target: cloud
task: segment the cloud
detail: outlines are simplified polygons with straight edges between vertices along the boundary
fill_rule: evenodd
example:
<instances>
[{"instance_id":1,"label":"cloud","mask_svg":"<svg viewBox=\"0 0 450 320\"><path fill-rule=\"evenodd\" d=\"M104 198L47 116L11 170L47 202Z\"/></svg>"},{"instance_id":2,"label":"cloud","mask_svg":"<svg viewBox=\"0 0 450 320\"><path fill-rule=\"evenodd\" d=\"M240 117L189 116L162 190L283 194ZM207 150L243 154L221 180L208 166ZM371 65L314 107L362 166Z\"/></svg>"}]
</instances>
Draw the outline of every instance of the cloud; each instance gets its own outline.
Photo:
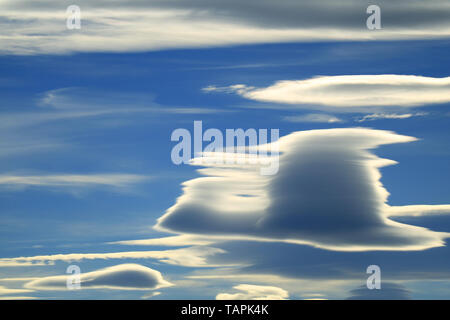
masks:
<instances>
[{"instance_id":1,"label":"cloud","mask_svg":"<svg viewBox=\"0 0 450 320\"><path fill-rule=\"evenodd\" d=\"M332 115L324 114L307 114L305 115L291 116L287 116L283 117L283 120L291 122L298 122L302 123L302 122L323 123L336 123L343 122L343 120Z\"/></svg>"},{"instance_id":2,"label":"cloud","mask_svg":"<svg viewBox=\"0 0 450 320\"><path fill-rule=\"evenodd\" d=\"M141 297L141 299L149 299L153 297L157 296L161 294L161 292L153 292L149 294L147 294Z\"/></svg>"},{"instance_id":3,"label":"cloud","mask_svg":"<svg viewBox=\"0 0 450 320\"><path fill-rule=\"evenodd\" d=\"M304 299L305 300L327 300L325 296L325 295L318 293L306 293L301 295Z\"/></svg>"},{"instance_id":4,"label":"cloud","mask_svg":"<svg viewBox=\"0 0 450 320\"><path fill-rule=\"evenodd\" d=\"M11 190L21 190L28 187L47 187L70 188L82 188L104 186L119 188L125 188L137 183L140 183L150 178L149 177L140 175L130 174L99 174L77 175L71 174L51 175L29 176L25 176L2 174L0 177L0 186L8 187Z\"/></svg>"},{"instance_id":5,"label":"cloud","mask_svg":"<svg viewBox=\"0 0 450 320\"><path fill-rule=\"evenodd\" d=\"M104 259L102 260L113 259L156 259L167 264L178 265L189 267L207 267L214 266L207 263L206 258L209 256L225 252L223 250L216 248L200 246L202 247L191 247L172 250L158 251L131 251L123 252L101 253L82 253L60 254L21 257L7 258L0 258L0 267L17 266L24 266L45 265L45 263L53 263L56 261L64 261L69 262L85 260Z\"/></svg>"},{"instance_id":6,"label":"cloud","mask_svg":"<svg viewBox=\"0 0 450 320\"><path fill-rule=\"evenodd\" d=\"M95 271L80 274L80 279L81 289L104 289L131 290L152 290L170 286L173 284L165 280L159 271L137 264L121 264L115 266L109 267ZM25 284L24 287L35 290L67 290L67 280L70 275L61 275L59 276L50 276L31 281Z\"/></svg>"},{"instance_id":7,"label":"cloud","mask_svg":"<svg viewBox=\"0 0 450 320\"><path fill-rule=\"evenodd\" d=\"M183 183L183 193L176 202L157 222L156 229L169 232L228 237L232 239L270 241L278 241L309 245L324 249L342 251L396 250L421 250L442 246L449 233L437 232L425 228L397 222L389 219L388 193L380 181L381 175L379 168L397 163L390 160L379 158L369 151L381 145L415 141L415 138L386 131L361 128L344 128L340 129L315 130L296 132L281 138L277 143L281 153L279 161L279 172L272 176L261 176L255 165L244 164L224 165L208 161L199 172L204 176ZM413 215L412 209L407 211Z\"/></svg>"},{"instance_id":8,"label":"cloud","mask_svg":"<svg viewBox=\"0 0 450 320\"><path fill-rule=\"evenodd\" d=\"M55 264L51 261L46 262L44 261L31 261L33 260L27 261L17 260L13 258L12 259L6 258L4 259L0 259L1 260L0 265L0 267L8 267L27 266L43 266L52 265Z\"/></svg>"},{"instance_id":9,"label":"cloud","mask_svg":"<svg viewBox=\"0 0 450 320\"><path fill-rule=\"evenodd\" d=\"M91 118L95 118L119 116L121 117L115 121L120 124L124 117L133 117L140 116L139 119L144 115L158 115L165 114L169 115L178 114L207 114L225 112L231 112L228 111L210 108L187 107L163 106L156 103L152 95L135 93L114 93L80 87L65 87L46 91L40 94L37 103L38 108L34 107L32 111L12 112L2 112L1 116L4 120L0 125L0 129L23 129L23 127L30 127L53 122Z\"/></svg>"},{"instance_id":10,"label":"cloud","mask_svg":"<svg viewBox=\"0 0 450 320\"><path fill-rule=\"evenodd\" d=\"M387 216L394 217L407 216L412 217L425 216L442 215L446 215L450 214L450 205L411 205L407 206L390 206L386 211Z\"/></svg>"},{"instance_id":11,"label":"cloud","mask_svg":"<svg viewBox=\"0 0 450 320\"><path fill-rule=\"evenodd\" d=\"M241 95L244 95L247 91L256 89L256 87L250 87L243 84L235 84L237 85L232 85L224 87L222 87L212 86L212 85L202 88L202 91L206 93L216 92L229 93L237 93Z\"/></svg>"},{"instance_id":12,"label":"cloud","mask_svg":"<svg viewBox=\"0 0 450 320\"><path fill-rule=\"evenodd\" d=\"M361 122L377 120L382 119L407 119L413 117L426 115L426 113L420 112L418 113L410 113L402 114L390 113L392 114L386 113L378 113L366 115L365 116L361 118L356 120L357 122Z\"/></svg>"},{"instance_id":13,"label":"cloud","mask_svg":"<svg viewBox=\"0 0 450 320\"><path fill-rule=\"evenodd\" d=\"M366 286L362 286L358 288L351 291L351 296L346 299L353 300L407 300L411 299L410 291L403 286L395 283L382 282L381 289L375 289L369 290Z\"/></svg>"},{"instance_id":14,"label":"cloud","mask_svg":"<svg viewBox=\"0 0 450 320\"><path fill-rule=\"evenodd\" d=\"M23 0L0 1L0 25L5 35L0 40L0 46L2 54L24 54L115 51L113 52L156 50L177 48L205 47L255 43L336 40L336 41L447 38L450 34L450 24L448 18L450 11L450 6L440 0L397 2L381 0L376 3L381 8L382 30L368 30L366 24L368 4L355 0L310 2L305 0L276 2L267 0L247 0L244 6L240 1L203 0L169 1L156 0L126 2L128 1L80 0L76 3L81 9L81 30L68 30L66 26L67 15L66 8L74 3L67 1L40 0L38 4Z\"/></svg>"},{"instance_id":15,"label":"cloud","mask_svg":"<svg viewBox=\"0 0 450 320\"><path fill-rule=\"evenodd\" d=\"M0 286L0 295L7 295L25 293L31 292L34 290L24 289L15 289L7 288L3 286Z\"/></svg>"},{"instance_id":16,"label":"cloud","mask_svg":"<svg viewBox=\"0 0 450 320\"><path fill-rule=\"evenodd\" d=\"M255 101L312 106L325 106L334 108L357 107L379 107L390 106L411 107L424 105L450 102L450 77L438 78L410 75L383 74L385 75L353 75L331 76L321 76L303 80L291 80L279 81L270 86L263 88L246 87L245 85L236 85L222 88L208 87L208 92L218 91L223 92L233 92L245 98Z\"/></svg>"},{"instance_id":17,"label":"cloud","mask_svg":"<svg viewBox=\"0 0 450 320\"><path fill-rule=\"evenodd\" d=\"M91 135L86 135L87 131L91 132L101 130L103 135L105 130L118 127L139 125L150 122L159 122L164 115L173 119L174 115L231 113L235 110L220 110L216 108L180 106L164 106L154 102L154 98L151 94L114 92L80 87L68 87L45 91L38 95L36 104L19 111L6 110L0 111L1 122L0 131L2 138L0 142L0 157L15 157L26 153L41 156L48 156L53 150L73 151L74 144L70 142L81 137L89 137L89 143L92 143Z\"/></svg>"},{"instance_id":18,"label":"cloud","mask_svg":"<svg viewBox=\"0 0 450 320\"><path fill-rule=\"evenodd\" d=\"M89 89L81 87L68 87L50 90L41 94L38 104L43 111L48 110L60 112L47 113L43 113L41 118L44 120L55 120L67 118L76 118L89 117L118 114L123 115L143 114L147 113L162 114L203 114L225 112L222 110L205 108L183 107L173 107L163 106L156 103L153 96L148 94L134 93L114 93Z\"/></svg>"},{"instance_id":19,"label":"cloud","mask_svg":"<svg viewBox=\"0 0 450 320\"><path fill-rule=\"evenodd\" d=\"M37 279L36 277L11 277L9 278L0 278L0 281L6 281L11 282L9 281L16 282L20 282L32 280Z\"/></svg>"},{"instance_id":20,"label":"cloud","mask_svg":"<svg viewBox=\"0 0 450 320\"><path fill-rule=\"evenodd\" d=\"M202 237L187 235L179 235L177 236L173 236L160 238L156 238L136 240L128 240L113 242L108 243L111 244L128 245L145 246L186 246L209 245L215 242L210 239L209 241L206 237Z\"/></svg>"},{"instance_id":21,"label":"cloud","mask_svg":"<svg viewBox=\"0 0 450 320\"><path fill-rule=\"evenodd\" d=\"M266 283L270 285L276 283L286 289L291 293L320 292L326 294L328 298L345 297L345 292L366 281L369 275L365 272L368 266L374 264L379 265L381 269L382 281L392 282L417 280L436 281L448 281L450 277L450 271L448 267L450 248L447 246L430 250L401 252L397 251L346 251L320 250L311 246L277 242L237 241L230 241L215 245L226 252L216 256L207 257L210 264L236 264L234 268L213 269L213 270L202 269L195 273L194 277L200 279L226 279L233 281ZM299 281L310 281L309 285L302 283L293 284L295 279ZM443 224L441 218L434 216L436 224ZM341 288L335 291L331 294L332 288ZM421 221L415 221L419 226Z\"/></svg>"},{"instance_id":22,"label":"cloud","mask_svg":"<svg viewBox=\"0 0 450 320\"><path fill-rule=\"evenodd\" d=\"M5 297L0 297L0 300L29 300L38 299L37 297L25 296L3 296Z\"/></svg>"},{"instance_id":23,"label":"cloud","mask_svg":"<svg viewBox=\"0 0 450 320\"><path fill-rule=\"evenodd\" d=\"M265 286L244 284L241 284L233 287L233 288L242 292L236 293L220 293L216 296L216 300L284 300L289 298L289 293L285 290L277 287L271 286Z\"/></svg>"}]
</instances>

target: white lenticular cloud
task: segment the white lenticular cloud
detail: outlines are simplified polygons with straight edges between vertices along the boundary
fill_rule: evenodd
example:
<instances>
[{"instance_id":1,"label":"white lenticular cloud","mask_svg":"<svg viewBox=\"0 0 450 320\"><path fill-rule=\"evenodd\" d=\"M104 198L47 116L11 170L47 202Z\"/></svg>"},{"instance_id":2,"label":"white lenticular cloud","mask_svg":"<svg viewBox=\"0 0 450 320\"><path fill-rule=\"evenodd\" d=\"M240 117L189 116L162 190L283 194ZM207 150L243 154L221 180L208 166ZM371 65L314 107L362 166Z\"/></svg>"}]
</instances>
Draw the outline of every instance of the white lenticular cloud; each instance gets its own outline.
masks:
<instances>
[{"instance_id":1,"label":"white lenticular cloud","mask_svg":"<svg viewBox=\"0 0 450 320\"><path fill-rule=\"evenodd\" d=\"M283 137L278 142L280 151L279 170L275 176L260 176L252 166L238 164L225 166L218 164L205 164L206 168L198 170L204 176L183 183L183 193L176 202L157 222L156 229L177 233L215 236L265 241L277 241L309 245L329 250L346 251L391 250L420 250L442 246L449 233L437 232L424 228L397 222L388 217L396 215L413 215L437 212L450 214L449 205L420 207L414 206L402 207L390 207L387 203L389 193L380 182L381 174L379 169L397 162L376 157L370 150L382 145L415 141L415 138L386 131L361 128L343 128L296 132Z\"/></svg>"},{"instance_id":2,"label":"white lenticular cloud","mask_svg":"<svg viewBox=\"0 0 450 320\"><path fill-rule=\"evenodd\" d=\"M285 290L281 288L272 286L265 286L245 284L240 284L232 288L241 292L235 293L220 293L216 296L216 300L285 300L289 298L289 293Z\"/></svg>"},{"instance_id":3,"label":"white lenticular cloud","mask_svg":"<svg viewBox=\"0 0 450 320\"><path fill-rule=\"evenodd\" d=\"M101 289L132 290L154 290L174 285L165 280L159 271L137 264L121 264L115 266L109 267L99 270L80 274L80 279L81 289ZM31 281L24 285L25 288L36 290L67 290L67 280L70 275L60 275L58 276L50 276Z\"/></svg>"},{"instance_id":4,"label":"white lenticular cloud","mask_svg":"<svg viewBox=\"0 0 450 320\"><path fill-rule=\"evenodd\" d=\"M233 92L245 98L256 101L310 106L318 105L336 108L353 107L377 107L392 106L409 107L450 102L450 77L436 78L412 75L404 75L386 74L384 75L353 75L331 76L321 76L303 80L293 80L279 81L270 86L263 88L246 87L244 85L225 87L207 87L207 92Z\"/></svg>"}]
</instances>

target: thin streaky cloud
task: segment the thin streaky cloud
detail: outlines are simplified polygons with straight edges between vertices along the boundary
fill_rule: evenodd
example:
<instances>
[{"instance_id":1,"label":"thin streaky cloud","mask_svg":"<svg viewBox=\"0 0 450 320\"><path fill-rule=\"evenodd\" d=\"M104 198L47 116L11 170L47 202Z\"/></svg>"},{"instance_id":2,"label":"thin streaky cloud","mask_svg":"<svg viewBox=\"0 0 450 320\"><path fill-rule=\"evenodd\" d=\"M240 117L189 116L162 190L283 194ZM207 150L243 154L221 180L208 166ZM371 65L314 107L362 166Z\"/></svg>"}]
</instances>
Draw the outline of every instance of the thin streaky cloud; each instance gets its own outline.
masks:
<instances>
[{"instance_id":1,"label":"thin streaky cloud","mask_svg":"<svg viewBox=\"0 0 450 320\"><path fill-rule=\"evenodd\" d=\"M9 288L3 287L5 286L0 286L0 295L11 295L24 293L28 293L33 291L34 290L25 289Z\"/></svg>"},{"instance_id":2,"label":"thin streaky cloud","mask_svg":"<svg viewBox=\"0 0 450 320\"><path fill-rule=\"evenodd\" d=\"M209 245L215 242L214 241L205 237L201 237L188 235L179 235L177 236L173 236L160 238L156 238L133 240L127 240L112 242L107 243L110 244L129 245L142 246L186 246L205 245Z\"/></svg>"},{"instance_id":3,"label":"thin streaky cloud","mask_svg":"<svg viewBox=\"0 0 450 320\"><path fill-rule=\"evenodd\" d=\"M125 187L148 180L151 177L142 175L128 174L93 174L81 175L71 174L26 176L2 174L4 175L0 175L0 185L8 186L31 187L76 187L99 186Z\"/></svg>"},{"instance_id":4,"label":"thin streaky cloud","mask_svg":"<svg viewBox=\"0 0 450 320\"><path fill-rule=\"evenodd\" d=\"M161 251L133 251L102 253L82 253L60 254L44 255L23 257L7 258L0 258L0 267L17 266L34 266L43 265L57 261L73 262L74 261L90 260L129 259L154 259L168 264L177 265L188 267L214 267L215 265L208 264L207 259L208 256L224 253L225 251L217 248L201 246L192 247ZM233 266L231 264L227 266Z\"/></svg>"},{"instance_id":5,"label":"thin streaky cloud","mask_svg":"<svg viewBox=\"0 0 450 320\"><path fill-rule=\"evenodd\" d=\"M405 206L390 206L386 211L386 215L390 217L394 217L407 216L412 217L442 215L450 215L450 205L407 205Z\"/></svg>"},{"instance_id":6,"label":"thin streaky cloud","mask_svg":"<svg viewBox=\"0 0 450 320\"><path fill-rule=\"evenodd\" d=\"M39 299L38 297L26 296L0 296L0 300L30 300Z\"/></svg>"},{"instance_id":7,"label":"thin streaky cloud","mask_svg":"<svg viewBox=\"0 0 450 320\"><path fill-rule=\"evenodd\" d=\"M424 116L428 114L424 112L419 112L417 113L405 113L401 114L393 113L378 113L366 115L361 118L355 120L358 122L372 121L376 120L387 119L408 119L413 117Z\"/></svg>"},{"instance_id":8,"label":"thin streaky cloud","mask_svg":"<svg viewBox=\"0 0 450 320\"><path fill-rule=\"evenodd\" d=\"M345 121L335 116L326 114L307 114L305 115L297 115L285 116L281 119L288 122L301 123L330 123L330 124L343 122Z\"/></svg>"}]
</instances>

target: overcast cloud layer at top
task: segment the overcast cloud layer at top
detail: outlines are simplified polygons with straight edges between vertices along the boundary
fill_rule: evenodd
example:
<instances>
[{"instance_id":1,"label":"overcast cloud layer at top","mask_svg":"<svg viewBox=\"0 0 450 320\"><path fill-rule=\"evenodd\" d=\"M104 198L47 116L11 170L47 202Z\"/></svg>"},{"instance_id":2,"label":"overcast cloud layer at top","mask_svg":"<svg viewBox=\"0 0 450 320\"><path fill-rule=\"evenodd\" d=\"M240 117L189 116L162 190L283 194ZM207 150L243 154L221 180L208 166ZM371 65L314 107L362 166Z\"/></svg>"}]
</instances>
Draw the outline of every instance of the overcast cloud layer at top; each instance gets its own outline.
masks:
<instances>
[{"instance_id":1,"label":"overcast cloud layer at top","mask_svg":"<svg viewBox=\"0 0 450 320\"><path fill-rule=\"evenodd\" d=\"M102 0L54 1L49 0L33 1L0 0L0 52L4 54L26 54L113 51L113 52L155 50L173 48L205 47L235 44L267 43L293 41L340 40L415 39L441 38L450 36L450 2L435 0L427 1L376 1L381 9L381 18L382 30L368 30L366 26L367 8L371 3L356 0L332 1L258 1L254 0L240 1L203 0L173 1L106 1ZM81 30L67 30L66 25L67 14L66 7L75 4L81 8L82 25Z\"/></svg>"}]
</instances>

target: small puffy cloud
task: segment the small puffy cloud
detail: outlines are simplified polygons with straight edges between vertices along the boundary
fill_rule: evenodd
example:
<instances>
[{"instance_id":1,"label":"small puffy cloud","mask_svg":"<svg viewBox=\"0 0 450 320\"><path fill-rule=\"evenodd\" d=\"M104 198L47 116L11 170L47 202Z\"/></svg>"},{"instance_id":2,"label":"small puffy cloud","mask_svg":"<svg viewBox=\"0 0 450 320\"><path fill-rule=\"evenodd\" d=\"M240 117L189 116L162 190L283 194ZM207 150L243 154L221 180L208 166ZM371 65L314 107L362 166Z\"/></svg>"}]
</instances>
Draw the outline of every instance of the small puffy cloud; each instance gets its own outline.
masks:
<instances>
[{"instance_id":1,"label":"small puffy cloud","mask_svg":"<svg viewBox=\"0 0 450 320\"><path fill-rule=\"evenodd\" d=\"M290 122L296 122L303 123L301 122L321 123L336 123L342 122L344 121L335 116L326 114L307 114L305 115L301 115L287 116L283 117L283 120Z\"/></svg>"},{"instance_id":2,"label":"small puffy cloud","mask_svg":"<svg viewBox=\"0 0 450 320\"><path fill-rule=\"evenodd\" d=\"M81 289L99 289L136 290L152 290L167 287L173 285L165 280L159 271L137 264L121 264L115 266L109 267L95 271L80 274L80 279ZM45 277L35 280L29 282L24 285L25 288L36 290L67 290L67 280L70 275L61 275L59 276L53 276Z\"/></svg>"},{"instance_id":3,"label":"small puffy cloud","mask_svg":"<svg viewBox=\"0 0 450 320\"><path fill-rule=\"evenodd\" d=\"M321 76L303 80L291 80L279 81L265 88L247 87L243 85L218 88L214 91L212 86L208 91L233 92L245 98L256 101L300 105L318 105L336 108L355 107L373 107L394 106L409 107L450 102L450 77L436 78L411 75L404 75L386 74L384 75L353 75L331 76Z\"/></svg>"},{"instance_id":4,"label":"small puffy cloud","mask_svg":"<svg viewBox=\"0 0 450 320\"><path fill-rule=\"evenodd\" d=\"M272 286L265 286L245 284L240 284L232 288L241 292L235 293L220 293L216 296L216 300L284 300L289 298L289 293L285 290L281 288Z\"/></svg>"},{"instance_id":5,"label":"small puffy cloud","mask_svg":"<svg viewBox=\"0 0 450 320\"><path fill-rule=\"evenodd\" d=\"M206 93L218 92L229 93L237 93L242 95L246 93L248 90L252 90L256 88L254 87L249 87L243 84L235 84L237 85L225 86L227 87L208 86L204 88L202 88L202 91Z\"/></svg>"},{"instance_id":6,"label":"small puffy cloud","mask_svg":"<svg viewBox=\"0 0 450 320\"><path fill-rule=\"evenodd\" d=\"M351 291L351 296L346 299L353 300L407 300L411 299L410 291L403 286L395 283L382 282L381 289L368 289L367 286L362 286L358 288Z\"/></svg>"},{"instance_id":7,"label":"small puffy cloud","mask_svg":"<svg viewBox=\"0 0 450 320\"><path fill-rule=\"evenodd\" d=\"M183 193L159 220L155 228L169 232L226 237L230 239L241 239L265 241L277 241L308 245L330 250L347 251L394 250L420 250L442 246L449 233L433 231L425 228L394 221L389 216L395 212L415 214L414 209L429 211L435 208L446 213L450 213L447 206L420 208L410 207L406 209L393 209L387 203L389 193L380 182L381 174L379 169L397 162L376 157L370 150L382 145L415 141L415 138L386 131L361 128L344 128L340 129L315 130L296 132L281 138L276 142L281 153L278 173L272 176L261 176L255 165L247 163L226 164L196 161L191 163L206 166L198 171L204 176L183 183ZM265 144L259 148L269 148Z\"/></svg>"}]
</instances>

